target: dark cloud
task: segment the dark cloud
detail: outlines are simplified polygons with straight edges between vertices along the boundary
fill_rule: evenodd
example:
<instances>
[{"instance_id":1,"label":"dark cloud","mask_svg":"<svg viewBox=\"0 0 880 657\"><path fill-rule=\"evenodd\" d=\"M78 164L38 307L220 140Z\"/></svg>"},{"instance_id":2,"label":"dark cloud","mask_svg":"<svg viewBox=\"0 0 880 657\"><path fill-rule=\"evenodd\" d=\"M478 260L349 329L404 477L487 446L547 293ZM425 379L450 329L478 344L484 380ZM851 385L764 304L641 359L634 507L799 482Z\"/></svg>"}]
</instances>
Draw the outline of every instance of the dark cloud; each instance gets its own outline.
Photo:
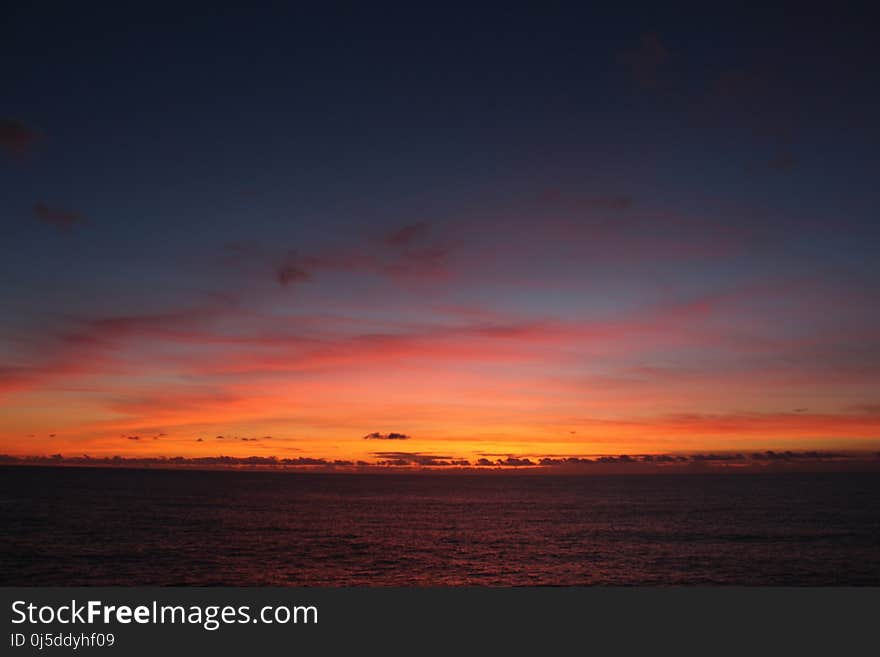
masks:
<instances>
[{"instance_id":1,"label":"dark cloud","mask_svg":"<svg viewBox=\"0 0 880 657\"><path fill-rule=\"evenodd\" d=\"M593 459L578 457L562 457L558 458L554 457L542 457L538 463L542 466L553 466L576 465L593 463Z\"/></svg>"},{"instance_id":2,"label":"dark cloud","mask_svg":"<svg viewBox=\"0 0 880 657\"><path fill-rule=\"evenodd\" d=\"M280 463L287 465L302 466L316 466L329 465L330 461L322 458L300 457L295 458L289 458L281 459Z\"/></svg>"},{"instance_id":3,"label":"dark cloud","mask_svg":"<svg viewBox=\"0 0 880 657\"><path fill-rule=\"evenodd\" d=\"M661 86L663 70L669 60L670 54L668 49L657 34L650 33L642 36L638 46L621 52L618 56L619 63L627 70L634 81L639 85L648 89L654 89Z\"/></svg>"},{"instance_id":4,"label":"dark cloud","mask_svg":"<svg viewBox=\"0 0 880 657\"><path fill-rule=\"evenodd\" d=\"M372 432L363 437L364 440L407 440L411 438L409 435L401 433L392 432L388 433Z\"/></svg>"},{"instance_id":5,"label":"dark cloud","mask_svg":"<svg viewBox=\"0 0 880 657\"><path fill-rule=\"evenodd\" d=\"M783 151L773 158L767 163L772 170L782 173L786 173L792 170L798 161L793 154L787 151Z\"/></svg>"},{"instance_id":6,"label":"dark cloud","mask_svg":"<svg viewBox=\"0 0 880 657\"><path fill-rule=\"evenodd\" d=\"M254 456L244 457L220 456L196 457L101 457L52 455L48 456L23 456L0 455L0 464L100 465L104 466L218 468L229 467L268 468L272 469L299 468L331 470L338 468L458 467L511 468L538 466L549 470L566 467L585 472L620 473L703 470L716 468L724 472L799 471L875 471L880 465L880 453L805 451L801 452L768 450L748 455L733 453L678 455L633 455L601 456L596 458L560 456L546 456L536 459L509 455L495 460L483 457L472 463L466 459L418 452L375 452L376 462L308 457L286 458ZM136 441L139 436L129 436Z\"/></svg>"},{"instance_id":7,"label":"dark cloud","mask_svg":"<svg viewBox=\"0 0 880 657\"><path fill-rule=\"evenodd\" d=\"M306 269L301 260L295 252L291 252L276 269L276 279L280 285L287 286L292 283L305 282L311 280L312 276L310 272Z\"/></svg>"},{"instance_id":8,"label":"dark cloud","mask_svg":"<svg viewBox=\"0 0 880 657\"><path fill-rule=\"evenodd\" d=\"M56 207L50 207L42 202L37 202L33 208L33 212L36 219L41 222L54 227L60 231L65 233L69 232L76 227L87 223L86 219L83 215L64 209Z\"/></svg>"},{"instance_id":9,"label":"dark cloud","mask_svg":"<svg viewBox=\"0 0 880 657\"><path fill-rule=\"evenodd\" d=\"M628 455L621 455L619 456L601 456L596 459L596 463L603 463L607 464L612 463L630 463L634 462L634 459Z\"/></svg>"},{"instance_id":10,"label":"dark cloud","mask_svg":"<svg viewBox=\"0 0 880 657\"><path fill-rule=\"evenodd\" d=\"M386 245L398 247L405 247L424 238L429 233L429 225L423 221L406 225L386 235L383 240Z\"/></svg>"},{"instance_id":11,"label":"dark cloud","mask_svg":"<svg viewBox=\"0 0 880 657\"><path fill-rule=\"evenodd\" d=\"M742 454L736 453L734 454L692 454L690 457L693 462L714 462L737 461L743 461L746 459Z\"/></svg>"},{"instance_id":12,"label":"dark cloud","mask_svg":"<svg viewBox=\"0 0 880 657\"><path fill-rule=\"evenodd\" d=\"M319 252L303 252L296 250L281 251L246 242L227 243L215 263L225 268L233 268L245 271L258 271L265 275L265 263L270 263L273 279L283 287L311 281L322 272L335 272L376 274L399 280L428 280L447 277L450 257L458 245L441 239L430 239L428 223L414 223L402 227L386 235L371 239L363 239L340 243Z\"/></svg>"},{"instance_id":13,"label":"dark cloud","mask_svg":"<svg viewBox=\"0 0 880 657\"><path fill-rule=\"evenodd\" d=\"M140 440L140 436L135 435L133 436L128 436L127 439L130 440L134 441L138 441Z\"/></svg>"},{"instance_id":14,"label":"dark cloud","mask_svg":"<svg viewBox=\"0 0 880 657\"><path fill-rule=\"evenodd\" d=\"M816 451L804 451L800 452L769 450L746 455L742 453L699 453L687 455L676 455L664 454L600 456L593 459L580 457L558 457L548 456L539 459L538 466L553 468L580 466L605 468L609 466L625 466L627 472L642 471L646 472L662 470L669 467L700 468L710 467L748 471L760 470L771 464L780 464L789 463L807 467L811 464L842 464L846 462L857 463L864 460L863 455ZM500 458L497 463L504 464Z\"/></svg>"},{"instance_id":15,"label":"dark cloud","mask_svg":"<svg viewBox=\"0 0 880 657\"><path fill-rule=\"evenodd\" d=\"M20 121L12 118L0 118L0 147L13 157L18 158L24 158L30 153L40 138L40 134Z\"/></svg>"},{"instance_id":16,"label":"dark cloud","mask_svg":"<svg viewBox=\"0 0 880 657\"><path fill-rule=\"evenodd\" d=\"M751 458L756 461L781 461L804 460L820 460L846 458L846 455L832 452L810 451L799 452L789 451L779 451L768 450L763 452L759 452L751 454Z\"/></svg>"},{"instance_id":17,"label":"dark cloud","mask_svg":"<svg viewBox=\"0 0 880 657\"><path fill-rule=\"evenodd\" d=\"M404 466L413 465L438 467L456 465L461 462L450 456L444 456L414 452L376 452L372 454L381 460L377 461L377 465Z\"/></svg>"},{"instance_id":18,"label":"dark cloud","mask_svg":"<svg viewBox=\"0 0 880 657\"><path fill-rule=\"evenodd\" d=\"M528 458L520 458L509 456L504 459L497 459L496 462L498 465L507 466L517 467L528 466L532 466L536 464Z\"/></svg>"}]
</instances>

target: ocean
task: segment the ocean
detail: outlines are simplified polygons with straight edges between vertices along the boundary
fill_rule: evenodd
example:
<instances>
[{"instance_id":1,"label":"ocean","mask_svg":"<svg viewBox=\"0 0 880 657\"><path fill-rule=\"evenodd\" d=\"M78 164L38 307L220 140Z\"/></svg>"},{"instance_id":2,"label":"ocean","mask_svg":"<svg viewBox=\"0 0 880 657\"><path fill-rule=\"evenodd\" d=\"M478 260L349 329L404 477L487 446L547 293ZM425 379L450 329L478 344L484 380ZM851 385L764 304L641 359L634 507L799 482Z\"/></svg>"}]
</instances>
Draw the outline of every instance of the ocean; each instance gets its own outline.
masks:
<instances>
[{"instance_id":1,"label":"ocean","mask_svg":"<svg viewBox=\"0 0 880 657\"><path fill-rule=\"evenodd\" d=\"M874 473L700 474L581 476L484 474L469 475L312 474L281 472L151 470L13 466L0 468L0 585L436 586L617 585L880 585L880 476Z\"/></svg>"}]
</instances>

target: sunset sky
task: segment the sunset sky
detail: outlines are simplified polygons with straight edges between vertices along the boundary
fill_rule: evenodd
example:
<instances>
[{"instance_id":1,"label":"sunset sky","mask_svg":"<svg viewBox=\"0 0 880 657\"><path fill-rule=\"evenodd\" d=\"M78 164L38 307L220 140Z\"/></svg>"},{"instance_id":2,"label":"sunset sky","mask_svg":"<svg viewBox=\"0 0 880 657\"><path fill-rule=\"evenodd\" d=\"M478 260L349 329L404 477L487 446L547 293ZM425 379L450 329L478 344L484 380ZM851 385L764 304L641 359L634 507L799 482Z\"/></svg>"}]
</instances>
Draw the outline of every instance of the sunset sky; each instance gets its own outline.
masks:
<instances>
[{"instance_id":1,"label":"sunset sky","mask_svg":"<svg viewBox=\"0 0 880 657\"><path fill-rule=\"evenodd\" d=\"M244 10L189 16L150 5L141 16L85 13L72 5L52 15L18 6L4 21L0 115L0 300L0 453L12 455L257 456L417 464L431 461L739 451L880 449L880 152L878 56L874 27L844 15L816 19L779 12L687 14L549 8L526 12L404 6L385 11L371 4L356 10Z\"/></svg>"}]
</instances>

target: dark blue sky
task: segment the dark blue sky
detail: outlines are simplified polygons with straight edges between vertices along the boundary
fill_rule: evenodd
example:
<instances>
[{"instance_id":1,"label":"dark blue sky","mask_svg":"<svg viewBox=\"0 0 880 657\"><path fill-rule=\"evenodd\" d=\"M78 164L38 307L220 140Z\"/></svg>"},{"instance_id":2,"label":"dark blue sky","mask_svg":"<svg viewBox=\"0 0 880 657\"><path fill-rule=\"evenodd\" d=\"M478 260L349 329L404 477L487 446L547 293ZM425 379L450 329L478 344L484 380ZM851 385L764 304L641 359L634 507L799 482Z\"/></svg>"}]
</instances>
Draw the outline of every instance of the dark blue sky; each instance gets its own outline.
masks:
<instances>
[{"instance_id":1,"label":"dark blue sky","mask_svg":"<svg viewBox=\"0 0 880 657\"><path fill-rule=\"evenodd\" d=\"M144 233L168 220L181 234L202 238L205 226L232 239L240 232L242 203L252 210L247 230L276 233L281 216L302 229L313 219L373 223L431 210L454 212L475 198L489 202L549 186L652 199L678 208L703 202L749 201L820 222L832 211L857 224L872 210L878 139L877 53L869 21L857 15L807 17L790 10L698 14L627 6L615 11L572 9L573 4L528 10L395 6L339 10L257 9L186 15L178 8L87 12L78 7L14 10L4 33L4 112L44 135L25 167L4 161L4 177L16 193L4 194L3 216L28 215L36 197L89 216L102 230Z\"/></svg>"}]
</instances>

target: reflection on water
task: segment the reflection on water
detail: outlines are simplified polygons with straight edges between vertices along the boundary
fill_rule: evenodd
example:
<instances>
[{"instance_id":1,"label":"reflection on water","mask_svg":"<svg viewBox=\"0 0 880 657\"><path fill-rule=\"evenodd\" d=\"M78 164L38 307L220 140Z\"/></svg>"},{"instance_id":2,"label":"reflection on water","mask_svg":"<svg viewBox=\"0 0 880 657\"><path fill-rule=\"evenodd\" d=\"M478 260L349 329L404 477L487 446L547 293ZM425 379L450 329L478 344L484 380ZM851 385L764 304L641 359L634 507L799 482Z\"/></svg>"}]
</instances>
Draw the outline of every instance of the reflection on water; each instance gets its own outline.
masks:
<instances>
[{"instance_id":1,"label":"reflection on water","mask_svg":"<svg viewBox=\"0 0 880 657\"><path fill-rule=\"evenodd\" d=\"M712 475L609 476L395 475L316 474L0 467L0 584L115 585L544 585L631 584L880 584L880 477L874 474Z\"/></svg>"}]
</instances>

